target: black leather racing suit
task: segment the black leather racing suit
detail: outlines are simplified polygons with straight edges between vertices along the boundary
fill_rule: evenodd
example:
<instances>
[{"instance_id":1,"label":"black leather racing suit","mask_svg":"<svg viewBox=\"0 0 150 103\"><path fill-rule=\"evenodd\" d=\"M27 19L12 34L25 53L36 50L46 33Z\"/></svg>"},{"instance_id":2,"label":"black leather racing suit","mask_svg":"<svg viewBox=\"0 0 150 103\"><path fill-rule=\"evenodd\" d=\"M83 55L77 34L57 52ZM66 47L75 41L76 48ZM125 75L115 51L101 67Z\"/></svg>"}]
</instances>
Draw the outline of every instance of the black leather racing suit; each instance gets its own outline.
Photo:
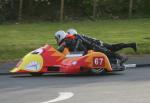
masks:
<instances>
[{"instance_id":1,"label":"black leather racing suit","mask_svg":"<svg viewBox=\"0 0 150 103\"><path fill-rule=\"evenodd\" d=\"M107 49L112 52L116 52L124 48L132 47L131 48L134 46L134 43L127 43L129 44L122 43L112 44L104 43L103 41L95 39L96 38L87 37L89 36L81 35L77 34L77 36L81 38L83 42L84 40L85 44L86 46L87 44L87 49L90 50L88 49L96 50L96 52L98 48L101 49L99 48L106 50L107 52L106 48Z\"/></svg>"},{"instance_id":2,"label":"black leather racing suit","mask_svg":"<svg viewBox=\"0 0 150 103\"><path fill-rule=\"evenodd\" d=\"M108 56L108 58L115 58L122 59L123 57L118 54L117 54L114 52L110 50L111 49L112 45L111 48L110 46L108 43L107 45L110 47L110 49L106 48L108 47L103 46L105 45L107 44L106 43L101 42L103 41L97 40L93 38L87 37L89 36L81 35L77 34L76 37L79 39L81 39L82 43L85 47L87 50L93 50L98 52L102 52Z\"/></svg>"}]
</instances>

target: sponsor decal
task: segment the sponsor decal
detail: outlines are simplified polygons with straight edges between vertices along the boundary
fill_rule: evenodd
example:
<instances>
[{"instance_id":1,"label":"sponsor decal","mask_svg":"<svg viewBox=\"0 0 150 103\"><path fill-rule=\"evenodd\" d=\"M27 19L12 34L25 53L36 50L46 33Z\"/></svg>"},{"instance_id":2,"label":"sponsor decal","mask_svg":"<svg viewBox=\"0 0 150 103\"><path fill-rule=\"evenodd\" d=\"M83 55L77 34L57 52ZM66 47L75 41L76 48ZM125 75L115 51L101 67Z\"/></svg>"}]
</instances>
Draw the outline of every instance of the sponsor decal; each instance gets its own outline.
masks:
<instances>
[{"instance_id":1,"label":"sponsor decal","mask_svg":"<svg viewBox=\"0 0 150 103\"><path fill-rule=\"evenodd\" d=\"M38 62L34 61L30 62L30 63L26 65L25 69L27 70L34 71L38 71L42 68L40 68L40 64Z\"/></svg>"},{"instance_id":2,"label":"sponsor decal","mask_svg":"<svg viewBox=\"0 0 150 103\"><path fill-rule=\"evenodd\" d=\"M103 67L105 65L104 58L105 57L94 57L93 60L93 66L96 67Z\"/></svg>"}]
</instances>

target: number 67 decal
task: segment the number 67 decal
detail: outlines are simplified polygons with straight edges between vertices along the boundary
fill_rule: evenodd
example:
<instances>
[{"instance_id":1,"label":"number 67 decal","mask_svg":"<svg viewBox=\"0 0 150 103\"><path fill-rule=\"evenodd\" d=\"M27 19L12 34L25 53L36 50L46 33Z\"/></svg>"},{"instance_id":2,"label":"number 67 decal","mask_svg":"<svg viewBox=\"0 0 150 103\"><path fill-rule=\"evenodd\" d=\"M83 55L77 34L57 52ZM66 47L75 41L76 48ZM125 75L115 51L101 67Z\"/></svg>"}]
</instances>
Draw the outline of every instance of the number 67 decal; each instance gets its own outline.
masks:
<instances>
[{"instance_id":1,"label":"number 67 decal","mask_svg":"<svg viewBox=\"0 0 150 103\"><path fill-rule=\"evenodd\" d=\"M105 65L104 58L105 57L94 57L93 60L93 66L96 67L101 67Z\"/></svg>"}]
</instances>

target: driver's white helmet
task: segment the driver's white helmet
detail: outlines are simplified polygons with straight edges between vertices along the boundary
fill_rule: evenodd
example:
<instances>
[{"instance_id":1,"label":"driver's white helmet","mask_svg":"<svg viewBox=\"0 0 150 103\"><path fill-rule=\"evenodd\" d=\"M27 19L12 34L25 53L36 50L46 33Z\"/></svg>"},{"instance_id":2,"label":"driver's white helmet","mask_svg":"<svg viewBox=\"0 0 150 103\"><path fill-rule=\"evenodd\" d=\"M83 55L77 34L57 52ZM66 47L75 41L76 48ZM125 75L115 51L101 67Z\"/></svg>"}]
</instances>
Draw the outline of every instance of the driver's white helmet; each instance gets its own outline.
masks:
<instances>
[{"instance_id":1,"label":"driver's white helmet","mask_svg":"<svg viewBox=\"0 0 150 103\"><path fill-rule=\"evenodd\" d=\"M62 30L60 30L56 32L55 35L55 39L56 39L58 44L62 42L62 41L66 36L67 34Z\"/></svg>"},{"instance_id":2,"label":"driver's white helmet","mask_svg":"<svg viewBox=\"0 0 150 103\"><path fill-rule=\"evenodd\" d=\"M68 29L67 32L69 34L77 34L77 30L73 29Z\"/></svg>"}]
</instances>

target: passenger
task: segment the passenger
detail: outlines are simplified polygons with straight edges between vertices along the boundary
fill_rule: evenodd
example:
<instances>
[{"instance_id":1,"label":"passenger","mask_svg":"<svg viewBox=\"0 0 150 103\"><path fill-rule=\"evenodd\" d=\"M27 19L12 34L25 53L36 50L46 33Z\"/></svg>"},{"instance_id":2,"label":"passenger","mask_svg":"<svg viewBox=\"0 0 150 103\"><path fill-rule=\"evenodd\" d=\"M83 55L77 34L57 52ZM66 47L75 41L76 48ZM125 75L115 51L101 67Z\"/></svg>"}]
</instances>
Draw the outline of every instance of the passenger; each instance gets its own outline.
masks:
<instances>
[{"instance_id":1,"label":"passenger","mask_svg":"<svg viewBox=\"0 0 150 103\"><path fill-rule=\"evenodd\" d=\"M127 61L127 58L124 57L119 55L120 54L115 53L115 52L124 48L128 48L129 47L133 48L136 53L137 48L136 50L136 43L130 43L128 44L122 43L110 45L111 44L103 43L102 41L94 39L84 35L78 34L76 30L74 29L70 29L66 31L68 32L66 34L65 32L61 30L55 33L55 37L59 46L58 49L61 53L63 51L65 47L69 49L69 51L82 51L87 52L89 50L93 50L98 52L102 52L108 56L108 58L117 58L122 62L120 63L125 63L123 62Z\"/></svg>"}]
</instances>

